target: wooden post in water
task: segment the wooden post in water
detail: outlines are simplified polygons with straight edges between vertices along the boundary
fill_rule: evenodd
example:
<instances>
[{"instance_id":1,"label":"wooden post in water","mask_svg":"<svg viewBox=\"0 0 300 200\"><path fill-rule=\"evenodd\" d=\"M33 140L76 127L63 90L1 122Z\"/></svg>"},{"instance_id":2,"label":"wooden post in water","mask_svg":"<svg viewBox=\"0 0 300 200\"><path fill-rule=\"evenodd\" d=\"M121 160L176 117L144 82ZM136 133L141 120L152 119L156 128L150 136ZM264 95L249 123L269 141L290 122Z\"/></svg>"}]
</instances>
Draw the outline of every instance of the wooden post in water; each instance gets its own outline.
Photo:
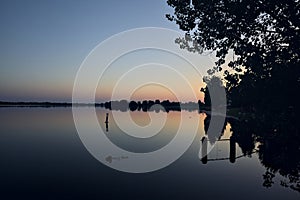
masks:
<instances>
[{"instance_id":1,"label":"wooden post in water","mask_svg":"<svg viewBox=\"0 0 300 200\"><path fill-rule=\"evenodd\" d=\"M208 160L207 151L207 144L208 140L207 137L203 137L201 140L202 144L201 149L201 160L203 164L206 164Z\"/></svg>"},{"instance_id":2,"label":"wooden post in water","mask_svg":"<svg viewBox=\"0 0 300 200\"><path fill-rule=\"evenodd\" d=\"M230 138L230 146L229 159L231 163L235 163L236 157L236 149L235 138L236 137L232 136Z\"/></svg>"}]
</instances>

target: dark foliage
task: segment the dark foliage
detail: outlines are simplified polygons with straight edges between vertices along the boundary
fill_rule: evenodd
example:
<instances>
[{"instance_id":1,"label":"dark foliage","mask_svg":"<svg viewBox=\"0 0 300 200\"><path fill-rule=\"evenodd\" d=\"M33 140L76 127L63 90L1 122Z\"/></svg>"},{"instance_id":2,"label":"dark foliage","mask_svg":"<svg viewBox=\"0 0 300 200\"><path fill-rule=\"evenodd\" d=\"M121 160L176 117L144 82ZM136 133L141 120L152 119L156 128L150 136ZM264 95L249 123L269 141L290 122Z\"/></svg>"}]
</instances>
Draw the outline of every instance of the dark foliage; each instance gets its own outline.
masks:
<instances>
[{"instance_id":1,"label":"dark foliage","mask_svg":"<svg viewBox=\"0 0 300 200\"><path fill-rule=\"evenodd\" d=\"M288 0L284 1L272 0L199 0L168 0L167 4L174 8L174 15L167 14L168 19L175 22L187 35L183 38L178 38L176 41L181 47L194 52L203 52L204 50L215 51L218 58L215 66L207 72L211 75L216 72L223 71L229 98L233 106L254 107L263 107L272 102L279 105L294 106L299 102L299 98L292 94L300 90L300 69L299 65L300 61L300 1L296 0ZM235 56L230 61L228 65L230 69L223 70L226 57L231 49Z\"/></svg>"}]
</instances>

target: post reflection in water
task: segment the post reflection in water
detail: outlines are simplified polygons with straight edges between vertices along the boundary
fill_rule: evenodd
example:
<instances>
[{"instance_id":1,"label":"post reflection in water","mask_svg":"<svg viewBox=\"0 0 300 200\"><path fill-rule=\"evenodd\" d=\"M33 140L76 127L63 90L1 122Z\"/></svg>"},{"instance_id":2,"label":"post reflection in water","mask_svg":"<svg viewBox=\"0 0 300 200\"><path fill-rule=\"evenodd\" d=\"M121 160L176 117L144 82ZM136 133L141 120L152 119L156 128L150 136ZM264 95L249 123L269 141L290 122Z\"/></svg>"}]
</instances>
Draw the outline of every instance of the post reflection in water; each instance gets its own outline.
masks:
<instances>
[{"instance_id":1,"label":"post reflection in water","mask_svg":"<svg viewBox=\"0 0 300 200\"><path fill-rule=\"evenodd\" d=\"M108 127L109 121L108 117L109 115L110 114L106 113L105 126L106 124L106 132L108 132Z\"/></svg>"},{"instance_id":2,"label":"post reflection in water","mask_svg":"<svg viewBox=\"0 0 300 200\"><path fill-rule=\"evenodd\" d=\"M235 141L234 136L231 136L230 139L219 139L215 141L215 145L217 145L218 142L229 142L229 157L215 158L208 158L209 153L208 152L208 141L207 137L203 136L201 140L201 155L200 160L201 160L203 164L207 164L208 161L228 160L232 163L235 163L236 159L242 157L241 155L237 157L236 156L236 145Z\"/></svg>"}]
</instances>

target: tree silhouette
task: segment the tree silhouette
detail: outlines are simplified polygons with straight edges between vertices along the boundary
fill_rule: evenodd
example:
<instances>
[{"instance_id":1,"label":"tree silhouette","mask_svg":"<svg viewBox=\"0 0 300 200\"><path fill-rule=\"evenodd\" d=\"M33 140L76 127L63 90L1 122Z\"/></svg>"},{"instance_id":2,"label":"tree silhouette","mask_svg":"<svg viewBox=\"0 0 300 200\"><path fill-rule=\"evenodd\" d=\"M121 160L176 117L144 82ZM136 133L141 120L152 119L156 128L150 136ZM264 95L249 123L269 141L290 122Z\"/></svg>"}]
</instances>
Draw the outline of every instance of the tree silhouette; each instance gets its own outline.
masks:
<instances>
[{"instance_id":1,"label":"tree silhouette","mask_svg":"<svg viewBox=\"0 0 300 200\"><path fill-rule=\"evenodd\" d=\"M300 90L300 70L299 66L300 62L300 11L300 1L296 0L288 0L284 1L272 0L242 0L238 1L234 0L167 0L168 5L174 8L174 15L169 14L165 17L178 24L180 29L185 32L185 37L176 40L180 47L193 52L216 51L216 55L218 59L213 68L208 70L208 74L212 75L216 72L223 71L227 89L229 96L236 106L253 106L253 101L257 107L263 107L269 102L278 99L277 103L284 101L289 102L285 105L291 106L299 102L299 97L295 99L294 92ZM230 70L223 70L225 59L232 49L234 56L229 63ZM257 102L254 96L261 95L261 100Z\"/></svg>"},{"instance_id":2,"label":"tree silhouette","mask_svg":"<svg viewBox=\"0 0 300 200\"><path fill-rule=\"evenodd\" d=\"M207 76L203 78L203 81L206 83L206 87L201 89L200 91L204 93L204 102L206 106L211 106L211 96L215 96L214 97L217 102L215 103L220 106L224 103L226 103L226 100L221 98L220 90L224 89L223 88L223 84L222 81L219 77L215 76L212 76L210 77Z\"/></svg>"}]
</instances>

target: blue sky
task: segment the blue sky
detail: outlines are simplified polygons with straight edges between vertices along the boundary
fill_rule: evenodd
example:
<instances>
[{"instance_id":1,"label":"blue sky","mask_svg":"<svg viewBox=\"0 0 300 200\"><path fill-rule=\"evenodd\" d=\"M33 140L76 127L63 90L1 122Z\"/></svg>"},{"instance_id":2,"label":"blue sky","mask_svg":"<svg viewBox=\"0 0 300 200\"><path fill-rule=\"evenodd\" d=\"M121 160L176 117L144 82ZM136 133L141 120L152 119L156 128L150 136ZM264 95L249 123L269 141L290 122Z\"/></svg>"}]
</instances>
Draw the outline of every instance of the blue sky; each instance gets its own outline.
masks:
<instances>
[{"instance_id":1,"label":"blue sky","mask_svg":"<svg viewBox=\"0 0 300 200\"><path fill-rule=\"evenodd\" d=\"M0 100L19 101L71 101L73 81L77 71L80 65L89 52L100 42L113 35L129 29L141 27L163 27L179 31L176 25L165 18L165 14L172 13L172 9L168 7L166 1L162 0L119 0L117 1L91 0L1 0L0 5L0 22L1 26L0 33Z\"/></svg>"}]
</instances>

